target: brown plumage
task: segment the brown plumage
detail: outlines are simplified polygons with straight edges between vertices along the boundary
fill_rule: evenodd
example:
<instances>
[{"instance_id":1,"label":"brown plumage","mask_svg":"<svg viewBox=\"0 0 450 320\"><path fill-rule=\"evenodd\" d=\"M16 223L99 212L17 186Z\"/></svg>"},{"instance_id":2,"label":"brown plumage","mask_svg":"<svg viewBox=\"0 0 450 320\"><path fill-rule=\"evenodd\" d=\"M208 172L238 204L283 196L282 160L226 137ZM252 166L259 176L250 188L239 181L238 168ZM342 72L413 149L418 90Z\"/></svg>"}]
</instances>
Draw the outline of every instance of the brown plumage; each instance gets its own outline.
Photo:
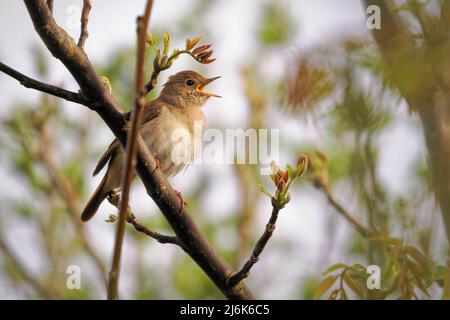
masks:
<instances>
[{"instance_id":1,"label":"brown plumage","mask_svg":"<svg viewBox=\"0 0 450 320\"><path fill-rule=\"evenodd\" d=\"M205 119L201 109L209 97L217 95L202 91L205 86L219 77L207 79L193 71L182 71L170 77L164 86L158 98L146 104L142 112L142 124L140 132L149 149L158 161L161 169L167 176L175 175L193 160L195 147L200 141L196 141L194 134L195 123L203 128L205 124ZM120 188L122 167L125 160L125 152L116 138L110 145L108 149L99 160L93 174L97 174L108 164L107 171L101 182L91 197L81 215L82 221L87 221L92 218L107 195L111 192Z\"/></svg>"}]
</instances>

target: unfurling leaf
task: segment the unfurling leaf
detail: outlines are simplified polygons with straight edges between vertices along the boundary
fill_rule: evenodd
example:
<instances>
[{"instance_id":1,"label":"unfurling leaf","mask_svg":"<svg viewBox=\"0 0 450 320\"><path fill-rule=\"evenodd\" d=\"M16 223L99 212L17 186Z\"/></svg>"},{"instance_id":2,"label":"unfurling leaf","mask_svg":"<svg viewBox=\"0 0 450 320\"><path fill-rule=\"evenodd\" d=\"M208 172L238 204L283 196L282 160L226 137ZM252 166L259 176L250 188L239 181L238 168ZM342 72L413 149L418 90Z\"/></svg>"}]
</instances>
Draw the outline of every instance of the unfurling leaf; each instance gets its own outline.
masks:
<instances>
[{"instance_id":1,"label":"unfurling leaf","mask_svg":"<svg viewBox=\"0 0 450 320\"><path fill-rule=\"evenodd\" d=\"M332 291L328 299L329 300L336 300L340 291L339 289L336 289Z\"/></svg>"},{"instance_id":2,"label":"unfurling leaf","mask_svg":"<svg viewBox=\"0 0 450 320\"><path fill-rule=\"evenodd\" d=\"M259 184L258 183L258 187L261 192L265 194L271 198L274 196L268 191L267 190L263 185Z\"/></svg>"},{"instance_id":3,"label":"unfurling leaf","mask_svg":"<svg viewBox=\"0 0 450 320\"><path fill-rule=\"evenodd\" d=\"M365 297L365 284L361 283L361 279L354 279L348 275L346 272L343 276L343 280L348 287L350 289L359 297L357 298L364 299Z\"/></svg>"},{"instance_id":4,"label":"unfurling leaf","mask_svg":"<svg viewBox=\"0 0 450 320\"><path fill-rule=\"evenodd\" d=\"M148 34L147 32L146 39L146 43L154 47L155 45L156 47L157 43L155 39L152 34Z\"/></svg>"},{"instance_id":5,"label":"unfurling leaf","mask_svg":"<svg viewBox=\"0 0 450 320\"><path fill-rule=\"evenodd\" d=\"M210 51L204 52L203 52L197 55L197 59L200 61L206 60L207 59L213 54L213 50Z\"/></svg>"},{"instance_id":6,"label":"unfurling leaf","mask_svg":"<svg viewBox=\"0 0 450 320\"><path fill-rule=\"evenodd\" d=\"M203 45L198 47L192 51L193 54L197 54L201 52L205 51L211 47L211 44L207 44L209 45Z\"/></svg>"},{"instance_id":7,"label":"unfurling leaf","mask_svg":"<svg viewBox=\"0 0 450 320\"><path fill-rule=\"evenodd\" d=\"M416 248L412 246L406 246L404 249L408 255L412 257L423 269L426 269L427 267L427 260L425 256Z\"/></svg>"},{"instance_id":8,"label":"unfurling leaf","mask_svg":"<svg viewBox=\"0 0 450 320\"><path fill-rule=\"evenodd\" d=\"M327 268L323 273L323 275L326 275L334 271L345 268L348 266L342 263L337 263L335 264L334 264Z\"/></svg>"},{"instance_id":9,"label":"unfurling leaf","mask_svg":"<svg viewBox=\"0 0 450 320\"><path fill-rule=\"evenodd\" d=\"M186 50L191 50L201 39L201 37L198 37L191 40L189 39L186 39Z\"/></svg>"},{"instance_id":10,"label":"unfurling leaf","mask_svg":"<svg viewBox=\"0 0 450 320\"><path fill-rule=\"evenodd\" d=\"M444 277L444 284L442 296L442 299L446 300L450 300L450 266L448 266L447 270Z\"/></svg>"},{"instance_id":11,"label":"unfurling leaf","mask_svg":"<svg viewBox=\"0 0 450 320\"><path fill-rule=\"evenodd\" d=\"M330 289L338 278L338 276L327 276L320 282L316 290L314 295L314 299L319 299L324 293Z\"/></svg>"},{"instance_id":12,"label":"unfurling leaf","mask_svg":"<svg viewBox=\"0 0 450 320\"><path fill-rule=\"evenodd\" d=\"M211 59L207 59L201 62L204 64L209 64L215 61L217 59L215 58Z\"/></svg>"},{"instance_id":13,"label":"unfurling leaf","mask_svg":"<svg viewBox=\"0 0 450 320\"><path fill-rule=\"evenodd\" d=\"M168 51L169 51L170 43L170 33L166 31L164 33L164 49L163 53L167 55Z\"/></svg>"}]
</instances>

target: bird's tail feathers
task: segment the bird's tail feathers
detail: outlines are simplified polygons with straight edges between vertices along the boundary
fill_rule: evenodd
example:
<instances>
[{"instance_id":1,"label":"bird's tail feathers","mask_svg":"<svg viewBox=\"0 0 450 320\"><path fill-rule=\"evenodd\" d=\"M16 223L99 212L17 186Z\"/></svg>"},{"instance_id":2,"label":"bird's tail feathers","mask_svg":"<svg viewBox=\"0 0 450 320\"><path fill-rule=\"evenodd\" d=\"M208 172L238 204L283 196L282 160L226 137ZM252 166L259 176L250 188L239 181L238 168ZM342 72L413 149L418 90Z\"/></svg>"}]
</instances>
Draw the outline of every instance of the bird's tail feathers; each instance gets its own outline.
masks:
<instances>
[{"instance_id":1,"label":"bird's tail feathers","mask_svg":"<svg viewBox=\"0 0 450 320\"><path fill-rule=\"evenodd\" d=\"M81 215L81 221L86 222L92 218L96 213L99 207L107 195L109 190L105 190L106 181L107 179L107 175L105 175L105 176L102 180L97 188L86 205Z\"/></svg>"}]
</instances>

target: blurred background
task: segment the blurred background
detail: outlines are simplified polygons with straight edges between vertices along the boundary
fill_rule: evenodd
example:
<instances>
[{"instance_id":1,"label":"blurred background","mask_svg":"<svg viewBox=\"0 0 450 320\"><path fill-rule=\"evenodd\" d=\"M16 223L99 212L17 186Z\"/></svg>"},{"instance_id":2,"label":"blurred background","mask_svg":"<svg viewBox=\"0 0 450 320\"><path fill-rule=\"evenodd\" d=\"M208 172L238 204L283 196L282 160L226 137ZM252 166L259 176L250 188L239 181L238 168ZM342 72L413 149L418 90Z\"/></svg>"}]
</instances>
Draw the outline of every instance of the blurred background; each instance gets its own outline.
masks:
<instances>
[{"instance_id":1,"label":"blurred background","mask_svg":"<svg viewBox=\"0 0 450 320\"><path fill-rule=\"evenodd\" d=\"M372 298L439 299L449 294L448 250L443 219L434 195L436 191L428 161L428 151L421 119L396 84L414 82L406 73L394 78L367 26L366 5L359 1L305 0L195 1L155 0L149 31L161 42L163 31L171 32L173 47L184 48L186 38L203 37L202 43L212 43L218 61L202 66L186 56L177 60L171 69L162 73L157 86L148 99L154 98L169 74L192 68L206 76L223 76L211 86L211 91L222 95L223 99L211 99L204 108L208 128L272 128L280 130L280 165L294 164L300 151L308 154L312 165L307 177L293 187L291 202L281 212L275 233L246 282L259 299L298 299L329 298ZM104 220L117 210L105 201L94 220L82 225L78 216L102 176L91 177L96 162L113 138L112 133L95 113L83 107L22 87L14 80L0 72L0 299L102 299L106 297L105 270L109 270L116 226ZM256 240L262 233L271 211L270 199L259 191L258 183L272 189L269 177L260 175L257 165L196 164L170 181L186 198L190 212L210 242L230 264L239 267L248 256ZM160 244L127 226L120 283L120 296L124 299L199 299L222 298L221 294L191 259L176 247ZM100 74L109 78L113 94L123 107L129 109L132 100L135 51L135 20L143 11L145 1L115 1L94 1L90 16L85 50ZM50 55L35 32L23 2L0 0L0 61L34 78L77 91L77 85L61 63ZM437 30L448 30L448 26L434 24L449 9L445 2L437 1L395 1L395 13L413 36L415 47L428 42L426 17ZM169 235L170 228L138 180L132 185L131 206L139 221ZM82 0L55 0L54 15L58 23L75 39L79 37ZM382 268L382 288L373 292L365 287L366 265L377 264ZM81 290L71 290L66 287L67 268L72 265L80 266L82 274ZM350 214L370 231L370 235L361 233L343 216L342 211ZM448 43L443 47L435 40L433 49L448 53ZM147 73L151 73L152 52L149 48ZM405 70L416 69L416 64L403 65ZM439 78L438 74L427 74L427 78Z\"/></svg>"}]
</instances>

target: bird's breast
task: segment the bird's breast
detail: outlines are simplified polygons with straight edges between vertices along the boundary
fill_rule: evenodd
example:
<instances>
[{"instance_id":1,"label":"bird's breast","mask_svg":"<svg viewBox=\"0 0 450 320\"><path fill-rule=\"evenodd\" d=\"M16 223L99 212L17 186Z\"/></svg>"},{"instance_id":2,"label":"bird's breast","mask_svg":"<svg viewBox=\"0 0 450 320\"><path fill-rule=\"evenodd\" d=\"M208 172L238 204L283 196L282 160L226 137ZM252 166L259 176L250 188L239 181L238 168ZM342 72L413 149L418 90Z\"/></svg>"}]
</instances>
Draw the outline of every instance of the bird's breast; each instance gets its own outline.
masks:
<instances>
[{"instance_id":1,"label":"bird's breast","mask_svg":"<svg viewBox=\"0 0 450 320\"><path fill-rule=\"evenodd\" d=\"M175 116L169 112L163 112L160 116L149 122L144 124L141 130L142 137L155 157L159 160L162 169L167 176L175 174L194 161L194 157L202 142L202 131L205 124L204 117L196 117L196 120L187 118L182 118Z\"/></svg>"}]
</instances>

